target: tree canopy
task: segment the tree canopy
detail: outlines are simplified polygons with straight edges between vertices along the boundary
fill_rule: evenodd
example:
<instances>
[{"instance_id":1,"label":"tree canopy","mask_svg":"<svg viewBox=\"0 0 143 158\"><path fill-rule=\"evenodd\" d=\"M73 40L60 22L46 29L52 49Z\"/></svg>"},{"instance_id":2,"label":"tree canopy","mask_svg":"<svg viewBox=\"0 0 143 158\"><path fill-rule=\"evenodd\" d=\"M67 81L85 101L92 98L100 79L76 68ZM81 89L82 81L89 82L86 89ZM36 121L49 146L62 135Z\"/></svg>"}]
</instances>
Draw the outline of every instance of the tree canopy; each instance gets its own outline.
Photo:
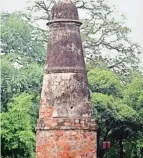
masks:
<instances>
[{"instance_id":1,"label":"tree canopy","mask_svg":"<svg viewBox=\"0 0 143 158\"><path fill-rule=\"evenodd\" d=\"M128 36L131 30L125 26L123 18L120 22L114 15L115 9L108 5L107 1L103 0L90 1L84 0L76 0L75 2L80 14L85 13L85 16L80 18L83 23L81 28L81 32L88 75L89 87L91 94L91 99L94 109L97 122L99 126L98 133L98 156L103 157L107 154L111 158L119 157L122 158L134 158L136 157L141 158L143 150L143 97L143 77L138 68L139 60L138 55L140 52L140 46L131 41ZM51 8L55 2L54 0L49 0L45 1L36 1L29 10L30 14L19 12L1 14L1 51L1 73L2 77L1 82L1 100L2 110L1 115L2 119L1 126L2 152L2 157L21 158L30 158L34 157L35 141L35 130L38 113L40 94L42 86L42 81L46 52L46 43L49 35L49 31L43 29L38 26L36 20L44 20L46 24L50 18L50 12ZM110 150L106 151L102 149L102 142L105 140L110 140L112 146ZM33 12L39 12L38 16L33 16Z\"/></svg>"},{"instance_id":2,"label":"tree canopy","mask_svg":"<svg viewBox=\"0 0 143 158\"><path fill-rule=\"evenodd\" d=\"M125 153L125 157L132 157L133 153L131 152L127 156L127 153L129 153L128 148L129 144L127 142L136 142L136 140L140 140L141 141L142 136L141 131L143 131L142 125L143 121L142 112L143 108L140 101L135 104L134 103L134 98L132 101L132 95L130 95L130 93L135 95L134 96L140 99L142 94L143 90L141 87L142 80L143 76L141 75L136 75L139 77L137 77L139 82L138 84L134 84L136 80L137 82L137 79L133 77L133 80L125 86L124 87L122 83L119 79L117 75L110 70L98 69L92 69L92 70L88 72L88 79L90 88L92 92L92 96L91 94L93 104L95 109L95 117L97 117L99 127L98 132L98 155L102 158L105 154L105 150L102 149L102 142L105 141L110 140L112 145L111 151L115 149L116 145L119 146L120 151L119 154L121 158ZM118 157L118 153L117 151L114 155L112 152L108 153L113 155L113 157ZM139 147L135 147L134 144L130 144L134 150L135 151ZM134 85L134 89L131 90L130 88ZM123 145L124 140L127 144L123 146ZM138 109L134 106L140 107ZM135 154L139 154L140 156L140 152ZM134 93L138 92L138 94ZM126 148L126 152L124 151ZM140 110L141 112L137 111Z\"/></svg>"},{"instance_id":3,"label":"tree canopy","mask_svg":"<svg viewBox=\"0 0 143 158\"><path fill-rule=\"evenodd\" d=\"M13 101L8 104L8 110L6 113L4 112L1 113L2 122L1 125L2 131L1 129L2 152L2 156L5 157L9 156L10 157L16 158L21 157L25 158L29 157L34 158L35 140L35 135L33 131L32 130L32 125L31 127L32 121L32 119L30 113L32 106L32 100L33 96L25 93L24 93L16 97L15 97Z\"/></svg>"},{"instance_id":4,"label":"tree canopy","mask_svg":"<svg viewBox=\"0 0 143 158\"><path fill-rule=\"evenodd\" d=\"M43 63L45 59L45 47L43 41L43 35L40 31L36 26L32 25L33 21L30 15L25 14L21 12L16 12L12 13L2 13L1 17L1 46L3 53L7 54L12 53L12 54L16 54L17 58L26 58L26 62L28 62L28 58L30 61L32 60L36 61L40 63Z\"/></svg>"}]
</instances>

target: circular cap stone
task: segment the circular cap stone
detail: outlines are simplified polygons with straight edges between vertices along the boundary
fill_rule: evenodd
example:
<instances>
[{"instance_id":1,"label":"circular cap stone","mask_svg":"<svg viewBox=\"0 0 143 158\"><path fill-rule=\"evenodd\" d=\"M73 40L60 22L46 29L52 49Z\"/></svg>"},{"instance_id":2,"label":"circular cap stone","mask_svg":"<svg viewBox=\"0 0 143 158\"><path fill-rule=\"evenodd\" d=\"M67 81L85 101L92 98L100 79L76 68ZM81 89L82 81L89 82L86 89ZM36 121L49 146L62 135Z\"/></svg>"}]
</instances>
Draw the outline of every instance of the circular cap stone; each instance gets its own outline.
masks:
<instances>
[{"instance_id":1,"label":"circular cap stone","mask_svg":"<svg viewBox=\"0 0 143 158\"><path fill-rule=\"evenodd\" d=\"M78 13L76 6L69 0L61 0L56 4L54 5L51 11L52 15L52 20L68 19L75 20L79 20Z\"/></svg>"}]
</instances>

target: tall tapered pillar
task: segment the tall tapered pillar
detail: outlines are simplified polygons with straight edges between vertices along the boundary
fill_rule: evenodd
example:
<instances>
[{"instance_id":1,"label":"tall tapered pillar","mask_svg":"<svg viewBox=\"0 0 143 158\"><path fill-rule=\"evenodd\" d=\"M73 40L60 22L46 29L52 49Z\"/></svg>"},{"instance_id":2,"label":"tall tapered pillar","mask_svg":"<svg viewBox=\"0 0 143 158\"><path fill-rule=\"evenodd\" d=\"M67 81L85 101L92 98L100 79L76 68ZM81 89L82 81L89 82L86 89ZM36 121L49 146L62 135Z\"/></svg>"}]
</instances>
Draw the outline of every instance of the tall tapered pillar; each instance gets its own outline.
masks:
<instances>
[{"instance_id":1,"label":"tall tapered pillar","mask_svg":"<svg viewBox=\"0 0 143 158\"><path fill-rule=\"evenodd\" d=\"M48 25L50 28L50 36L48 44L47 58L45 74L44 75L39 114L39 117L37 125L36 142L36 157L39 158L96 158L96 132L97 126L95 120L93 116L93 110L89 100L89 96L88 83L86 74L85 65L83 54L82 45L79 28L81 24L79 21L77 9L74 4L69 1L61 1L55 5L52 9L52 18Z\"/></svg>"}]
</instances>

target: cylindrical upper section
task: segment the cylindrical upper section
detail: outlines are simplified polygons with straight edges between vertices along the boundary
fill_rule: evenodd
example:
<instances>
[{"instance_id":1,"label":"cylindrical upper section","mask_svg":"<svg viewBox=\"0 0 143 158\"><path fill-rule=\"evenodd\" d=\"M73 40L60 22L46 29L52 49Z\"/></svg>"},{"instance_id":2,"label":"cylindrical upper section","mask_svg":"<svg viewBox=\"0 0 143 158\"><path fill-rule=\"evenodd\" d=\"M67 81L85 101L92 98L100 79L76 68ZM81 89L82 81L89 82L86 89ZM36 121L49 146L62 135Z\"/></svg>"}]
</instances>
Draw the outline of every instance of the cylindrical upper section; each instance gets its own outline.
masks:
<instances>
[{"instance_id":1,"label":"cylindrical upper section","mask_svg":"<svg viewBox=\"0 0 143 158\"><path fill-rule=\"evenodd\" d=\"M63 73L70 72L77 72L84 73L85 71L85 65L83 53L82 44L79 27L81 23L78 20L78 14L76 6L71 2L69 1L61 1L55 5L52 9L52 19L48 24L50 27L50 35L48 44L47 61L46 69L48 73L58 73L65 72Z\"/></svg>"}]
</instances>

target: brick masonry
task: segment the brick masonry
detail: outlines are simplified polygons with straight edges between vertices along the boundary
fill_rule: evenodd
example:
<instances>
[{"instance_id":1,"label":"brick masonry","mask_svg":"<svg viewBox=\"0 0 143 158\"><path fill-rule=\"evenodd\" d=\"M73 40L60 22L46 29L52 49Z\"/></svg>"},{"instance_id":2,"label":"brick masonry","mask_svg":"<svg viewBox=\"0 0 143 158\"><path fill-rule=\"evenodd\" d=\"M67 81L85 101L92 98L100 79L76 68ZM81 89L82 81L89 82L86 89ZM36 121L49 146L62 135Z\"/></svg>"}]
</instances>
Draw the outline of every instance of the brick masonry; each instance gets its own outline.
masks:
<instances>
[{"instance_id":1,"label":"brick masonry","mask_svg":"<svg viewBox=\"0 0 143 158\"><path fill-rule=\"evenodd\" d=\"M37 158L96 158L96 134L95 129L96 131L97 126L94 119L92 118L86 117L74 118L70 118L64 117L66 118L57 117L53 117L54 110L54 106L40 106L42 107L39 112L40 112L40 117L38 121L37 132L37 136L36 141L37 139L37 144L36 148Z\"/></svg>"},{"instance_id":2,"label":"brick masonry","mask_svg":"<svg viewBox=\"0 0 143 158\"><path fill-rule=\"evenodd\" d=\"M37 154L37 158L96 158L96 145L95 147L96 141L96 134L95 132L80 130L52 130L48 131L38 131L37 134L37 145L36 150Z\"/></svg>"},{"instance_id":3,"label":"brick masonry","mask_svg":"<svg viewBox=\"0 0 143 158\"><path fill-rule=\"evenodd\" d=\"M96 134L97 126L95 120L93 116L92 106L88 100L88 93L83 94L85 90L87 93L87 82L84 78L84 74L78 74L79 76L83 76L80 81L76 73L59 73L57 74L45 74L43 82L43 87L41 97L39 113L39 117L37 125L36 152L36 157L39 158L96 158ZM67 97L63 96L63 93L65 93ZM77 77L72 77L75 76Z\"/></svg>"},{"instance_id":4,"label":"brick masonry","mask_svg":"<svg viewBox=\"0 0 143 158\"><path fill-rule=\"evenodd\" d=\"M36 133L36 158L96 158L96 135L97 127L96 122L94 118L93 112L93 108L90 102L90 97L88 88L88 84L83 53L79 27L81 24L79 21L77 9L74 4L69 1L59 0L61 1L53 6L52 11L52 20L48 24L50 28L50 35L48 43L48 51L42 90L41 94L41 98L39 112L39 118L37 122Z\"/></svg>"}]
</instances>

